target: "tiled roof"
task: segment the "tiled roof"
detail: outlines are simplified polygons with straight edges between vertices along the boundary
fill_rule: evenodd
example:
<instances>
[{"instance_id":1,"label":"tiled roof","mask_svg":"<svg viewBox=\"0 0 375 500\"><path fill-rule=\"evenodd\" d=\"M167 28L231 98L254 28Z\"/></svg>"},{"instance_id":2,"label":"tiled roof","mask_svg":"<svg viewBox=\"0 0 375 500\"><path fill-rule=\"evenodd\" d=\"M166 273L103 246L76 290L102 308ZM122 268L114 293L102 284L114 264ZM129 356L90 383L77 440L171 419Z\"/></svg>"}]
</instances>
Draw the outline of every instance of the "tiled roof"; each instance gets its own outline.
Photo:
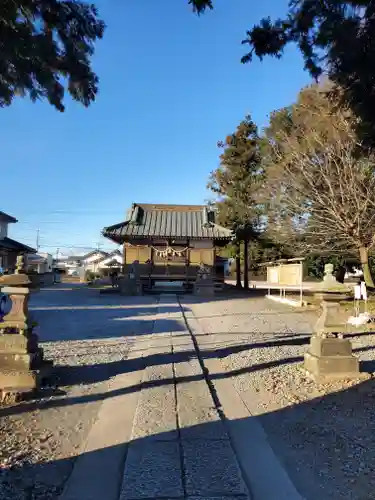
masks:
<instances>
[{"instance_id":1,"label":"tiled roof","mask_svg":"<svg viewBox=\"0 0 375 500\"><path fill-rule=\"evenodd\" d=\"M6 237L0 240L0 249L10 251L12 251L30 253L36 253L36 250L30 247L10 238Z\"/></svg>"},{"instance_id":2,"label":"tiled roof","mask_svg":"<svg viewBox=\"0 0 375 500\"><path fill-rule=\"evenodd\" d=\"M10 223L14 223L18 222L17 219L12 216L9 215L2 211L0 211L0 221Z\"/></svg>"},{"instance_id":3,"label":"tiled roof","mask_svg":"<svg viewBox=\"0 0 375 500\"><path fill-rule=\"evenodd\" d=\"M127 220L118 224L104 228L103 235L108 238L119 243L135 238L157 237L168 238L193 238L202 239L225 240L229 241L232 237L232 231L216 224L214 220L214 212L205 206L199 205L163 205L141 204L133 204L127 215Z\"/></svg>"},{"instance_id":4,"label":"tiled roof","mask_svg":"<svg viewBox=\"0 0 375 500\"><path fill-rule=\"evenodd\" d=\"M98 258L91 262L94 262L103 258L105 258L109 255L107 252L94 250L95 251L91 251L88 253L77 256L74 255L68 256L66 260L69 262L81 261L85 261L88 258L93 255L98 254Z\"/></svg>"}]
</instances>

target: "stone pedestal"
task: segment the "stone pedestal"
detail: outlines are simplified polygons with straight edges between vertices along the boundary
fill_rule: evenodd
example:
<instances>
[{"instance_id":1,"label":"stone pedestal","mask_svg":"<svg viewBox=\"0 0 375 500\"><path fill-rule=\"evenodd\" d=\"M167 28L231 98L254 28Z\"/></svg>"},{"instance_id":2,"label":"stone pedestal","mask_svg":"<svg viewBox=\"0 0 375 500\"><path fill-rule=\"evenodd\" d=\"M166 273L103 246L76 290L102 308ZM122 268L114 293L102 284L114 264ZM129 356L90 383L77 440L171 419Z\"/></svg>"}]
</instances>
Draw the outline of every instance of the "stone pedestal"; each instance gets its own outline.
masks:
<instances>
[{"instance_id":1,"label":"stone pedestal","mask_svg":"<svg viewBox=\"0 0 375 500\"><path fill-rule=\"evenodd\" d=\"M139 266L136 260L131 266L131 268L127 276L125 276L118 281L119 291L121 295L131 296L142 295L142 287L140 279L139 270Z\"/></svg>"},{"instance_id":2,"label":"stone pedestal","mask_svg":"<svg viewBox=\"0 0 375 500\"><path fill-rule=\"evenodd\" d=\"M308 352L305 354L304 367L309 375L317 381L328 378L330 379L345 378L359 378L359 360L352 353L352 346L349 339L337 338L326 338L315 335L311 338Z\"/></svg>"},{"instance_id":3,"label":"stone pedestal","mask_svg":"<svg viewBox=\"0 0 375 500\"><path fill-rule=\"evenodd\" d=\"M126 277L124 277L120 279L119 278L118 283L119 291L120 295L129 296L134 296L141 295L142 293L141 283L136 280L137 279Z\"/></svg>"},{"instance_id":4,"label":"stone pedestal","mask_svg":"<svg viewBox=\"0 0 375 500\"><path fill-rule=\"evenodd\" d=\"M202 264L197 274L197 278L194 284L194 294L202 296L213 296L215 293L215 285L210 270L203 266Z\"/></svg>"},{"instance_id":5,"label":"stone pedestal","mask_svg":"<svg viewBox=\"0 0 375 500\"><path fill-rule=\"evenodd\" d=\"M20 393L34 390L38 387L42 378L46 376L51 364L43 360L43 350L39 348L37 335L33 333L33 326L29 320L28 305L30 280L25 274L5 275L0 280L0 285L3 292L7 294L11 302L11 310L0 320L0 390L3 394L12 393Z\"/></svg>"},{"instance_id":6,"label":"stone pedestal","mask_svg":"<svg viewBox=\"0 0 375 500\"><path fill-rule=\"evenodd\" d=\"M320 315L314 327L314 333L321 336L332 334L336 334L340 335L344 333L346 328L346 320L345 316L342 312L339 302L347 298L347 293L328 292L318 292L313 295L319 300L321 309Z\"/></svg>"}]
</instances>

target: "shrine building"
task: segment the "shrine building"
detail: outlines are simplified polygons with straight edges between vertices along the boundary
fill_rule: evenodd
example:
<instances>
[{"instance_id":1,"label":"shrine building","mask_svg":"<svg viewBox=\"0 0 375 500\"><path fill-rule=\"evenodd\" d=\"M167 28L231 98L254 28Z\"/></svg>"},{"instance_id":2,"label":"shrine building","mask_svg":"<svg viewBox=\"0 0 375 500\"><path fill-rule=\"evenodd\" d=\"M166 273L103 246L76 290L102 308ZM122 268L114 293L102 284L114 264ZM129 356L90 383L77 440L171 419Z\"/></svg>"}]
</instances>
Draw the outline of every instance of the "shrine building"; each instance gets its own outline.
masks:
<instances>
[{"instance_id":1,"label":"shrine building","mask_svg":"<svg viewBox=\"0 0 375 500\"><path fill-rule=\"evenodd\" d=\"M104 228L103 235L112 241L123 246L124 258L124 274L129 273L130 266L135 262L139 263L140 278L146 288L152 289L159 282L182 282L185 288L189 288L196 280L198 269L203 265L210 269L213 279L218 282L224 282L224 260L217 256L217 248L227 245L233 238L233 232L215 223L215 212L207 206L197 205L177 205L143 204L133 203L127 214L126 221Z\"/></svg>"}]
</instances>

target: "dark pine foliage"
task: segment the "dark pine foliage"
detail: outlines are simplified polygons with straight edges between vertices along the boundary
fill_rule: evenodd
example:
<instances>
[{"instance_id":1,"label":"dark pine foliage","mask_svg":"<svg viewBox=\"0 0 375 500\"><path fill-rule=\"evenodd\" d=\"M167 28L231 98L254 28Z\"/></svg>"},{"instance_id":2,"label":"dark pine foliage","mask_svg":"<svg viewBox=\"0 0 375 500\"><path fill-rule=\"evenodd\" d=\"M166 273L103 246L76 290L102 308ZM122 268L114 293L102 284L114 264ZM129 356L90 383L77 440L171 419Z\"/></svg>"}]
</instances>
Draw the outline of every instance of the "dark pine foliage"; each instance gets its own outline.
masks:
<instances>
[{"instance_id":1,"label":"dark pine foliage","mask_svg":"<svg viewBox=\"0 0 375 500\"><path fill-rule=\"evenodd\" d=\"M289 9L284 18L272 21L268 17L248 31L246 38L242 43L250 46L250 50L242 59L243 63L250 62L254 55L261 59L267 55L281 57L284 49L289 43L296 43L303 56L306 68L316 80L325 72L331 81L344 91L341 96L361 120L360 133L369 146L375 146L374 114L375 110L375 0L290 0Z\"/></svg>"},{"instance_id":2,"label":"dark pine foliage","mask_svg":"<svg viewBox=\"0 0 375 500\"><path fill-rule=\"evenodd\" d=\"M9 106L16 95L25 96L32 100L45 99L59 111L64 111L64 95L67 90L73 99L87 106L94 100L98 90L98 78L91 68L90 59L94 52L94 42L103 36L105 25L99 18L95 6L76 0L1 0L0 5L0 106Z\"/></svg>"}]
</instances>

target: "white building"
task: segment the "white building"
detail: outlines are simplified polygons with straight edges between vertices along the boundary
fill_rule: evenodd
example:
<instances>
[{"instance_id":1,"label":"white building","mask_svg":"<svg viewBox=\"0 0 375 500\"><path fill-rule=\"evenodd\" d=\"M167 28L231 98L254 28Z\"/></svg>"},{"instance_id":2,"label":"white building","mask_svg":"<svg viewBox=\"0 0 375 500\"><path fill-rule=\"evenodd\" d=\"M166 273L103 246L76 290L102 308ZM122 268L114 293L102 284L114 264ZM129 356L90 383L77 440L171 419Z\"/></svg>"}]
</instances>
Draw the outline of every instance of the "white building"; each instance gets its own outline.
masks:
<instances>
[{"instance_id":1,"label":"white building","mask_svg":"<svg viewBox=\"0 0 375 500\"><path fill-rule=\"evenodd\" d=\"M27 254L27 265L30 270L33 270L40 274L50 273L53 272L53 257L50 253L41 252L37 254Z\"/></svg>"},{"instance_id":2,"label":"white building","mask_svg":"<svg viewBox=\"0 0 375 500\"><path fill-rule=\"evenodd\" d=\"M117 267L122 267L124 262L123 258L123 254L118 250L117 250L113 252L112 252L98 262L98 269L105 269Z\"/></svg>"}]
</instances>

